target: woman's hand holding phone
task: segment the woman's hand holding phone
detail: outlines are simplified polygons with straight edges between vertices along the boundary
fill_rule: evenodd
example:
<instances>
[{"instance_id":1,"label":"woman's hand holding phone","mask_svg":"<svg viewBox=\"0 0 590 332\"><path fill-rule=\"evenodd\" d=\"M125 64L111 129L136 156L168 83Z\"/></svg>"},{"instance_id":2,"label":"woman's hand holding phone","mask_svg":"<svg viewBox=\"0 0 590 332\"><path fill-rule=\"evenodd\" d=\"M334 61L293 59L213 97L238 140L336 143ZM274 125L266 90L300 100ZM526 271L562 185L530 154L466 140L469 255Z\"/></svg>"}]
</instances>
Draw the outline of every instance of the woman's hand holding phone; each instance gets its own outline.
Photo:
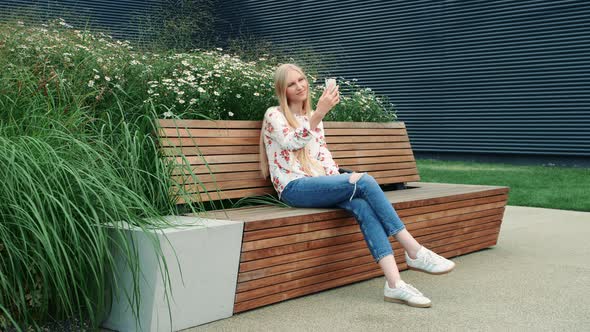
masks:
<instances>
[{"instance_id":1,"label":"woman's hand holding phone","mask_svg":"<svg viewBox=\"0 0 590 332\"><path fill-rule=\"evenodd\" d=\"M339 86L336 85L336 81L333 79L326 79L326 85L324 89L323 93L318 102L316 108L316 112L320 112L324 116L337 104L338 104L340 100L339 93Z\"/></svg>"}]
</instances>

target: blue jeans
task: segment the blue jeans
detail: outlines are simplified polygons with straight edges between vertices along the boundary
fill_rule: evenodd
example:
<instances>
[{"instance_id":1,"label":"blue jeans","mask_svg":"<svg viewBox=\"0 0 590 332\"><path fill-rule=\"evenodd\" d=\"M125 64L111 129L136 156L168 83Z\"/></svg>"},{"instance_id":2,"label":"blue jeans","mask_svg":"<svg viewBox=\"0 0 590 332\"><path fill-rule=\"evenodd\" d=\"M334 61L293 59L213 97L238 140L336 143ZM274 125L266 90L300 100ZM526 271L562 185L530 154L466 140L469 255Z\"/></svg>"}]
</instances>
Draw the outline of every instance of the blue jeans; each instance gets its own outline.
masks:
<instances>
[{"instance_id":1,"label":"blue jeans","mask_svg":"<svg viewBox=\"0 0 590 332\"><path fill-rule=\"evenodd\" d=\"M394 235L403 230L405 226L373 177L364 173L357 182L353 184L349 181L351 173L328 176L306 177L290 181L281 193L281 200L292 207L313 208L328 208L339 207L352 212L360 227L368 247L376 262L388 255L393 254L393 250L389 241L389 236Z\"/></svg>"}]
</instances>

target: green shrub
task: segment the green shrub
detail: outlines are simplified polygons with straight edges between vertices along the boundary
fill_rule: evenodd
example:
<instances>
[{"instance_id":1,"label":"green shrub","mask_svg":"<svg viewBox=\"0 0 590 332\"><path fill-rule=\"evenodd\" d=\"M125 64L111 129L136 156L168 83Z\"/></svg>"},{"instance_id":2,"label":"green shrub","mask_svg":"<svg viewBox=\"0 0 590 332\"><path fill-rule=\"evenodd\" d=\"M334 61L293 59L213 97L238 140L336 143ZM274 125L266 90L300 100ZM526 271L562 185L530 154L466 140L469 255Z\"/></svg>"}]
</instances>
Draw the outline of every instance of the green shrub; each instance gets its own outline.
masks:
<instances>
[{"instance_id":1,"label":"green shrub","mask_svg":"<svg viewBox=\"0 0 590 332\"><path fill-rule=\"evenodd\" d=\"M32 26L3 25L0 32L2 62L4 66L20 72L19 77L27 76L36 81L37 92L45 93L54 85L66 85L72 92L72 100L81 105L90 117L101 118L118 103L123 104L127 119L148 114L153 110L162 117L229 119L244 120L261 119L266 109L277 103L274 94L272 75L277 63L286 60L271 56L262 57L257 61L243 61L240 56L226 53L220 48L207 51L199 50L189 53L157 52L140 52L127 42L116 41L103 34L96 34L64 27L68 24L57 19L46 27ZM395 119L395 108L384 97L380 97L350 80L339 78L343 99L326 120L349 121L390 121ZM314 68L305 68L309 73L312 97L315 104L324 80L318 77Z\"/></svg>"}]
</instances>

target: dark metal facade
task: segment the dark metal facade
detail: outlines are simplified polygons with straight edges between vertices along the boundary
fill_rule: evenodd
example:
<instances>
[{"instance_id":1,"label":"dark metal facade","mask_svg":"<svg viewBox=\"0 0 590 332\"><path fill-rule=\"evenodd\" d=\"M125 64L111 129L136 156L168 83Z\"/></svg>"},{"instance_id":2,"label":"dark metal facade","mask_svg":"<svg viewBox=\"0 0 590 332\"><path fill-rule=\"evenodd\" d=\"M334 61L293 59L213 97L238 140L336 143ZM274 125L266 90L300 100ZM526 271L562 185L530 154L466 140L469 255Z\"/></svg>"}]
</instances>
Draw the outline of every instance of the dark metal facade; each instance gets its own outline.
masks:
<instances>
[{"instance_id":1,"label":"dark metal facade","mask_svg":"<svg viewBox=\"0 0 590 332\"><path fill-rule=\"evenodd\" d=\"M219 2L217 15L221 23L218 28L221 40L230 35L245 31L267 39L287 50L300 45L307 45L322 53L334 55L334 60L327 63L331 75L358 79L359 83L387 96L397 106L399 119L406 122L414 149L418 153L497 154L583 158L590 156L590 1L434 1L316 0L228 0ZM134 21L161 0L66 0L0 1L0 18L17 12L44 17L63 17L90 21L94 27L105 28L115 37L133 39L137 32Z\"/></svg>"},{"instance_id":2,"label":"dark metal facade","mask_svg":"<svg viewBox=\"0 0 590 332\"><path fill-rule=\"evenodd\" d=\"M220 15L226 21L219 29L226 34L244 31L266 38L285 49L303 42L319 51L337 55L332 74L349 78L358 78L360 83L388 97L397 106L399 119L406 122L415 152L439 153L536 155L584 158L590 155L590 1L348 1L344 0L322 1L309 0L287 1L256 0L242 1L222 1Z\"/></svg>"},{"instance_id":3,"label":"dark metal facade","mask_svg":"<svg viewBox=\"0 0 590 332\"><path fill-rule=\"evenodd\" d=\"M61 18L78 29L88 28L105 31L115 38L128 39L136 39L138 35L138 26L147 12L151 11L162 0L8 0L0 0L0 19L17 17L32 18L36 20L45 21L50 19Z\"/></svg>"}]
</instances>

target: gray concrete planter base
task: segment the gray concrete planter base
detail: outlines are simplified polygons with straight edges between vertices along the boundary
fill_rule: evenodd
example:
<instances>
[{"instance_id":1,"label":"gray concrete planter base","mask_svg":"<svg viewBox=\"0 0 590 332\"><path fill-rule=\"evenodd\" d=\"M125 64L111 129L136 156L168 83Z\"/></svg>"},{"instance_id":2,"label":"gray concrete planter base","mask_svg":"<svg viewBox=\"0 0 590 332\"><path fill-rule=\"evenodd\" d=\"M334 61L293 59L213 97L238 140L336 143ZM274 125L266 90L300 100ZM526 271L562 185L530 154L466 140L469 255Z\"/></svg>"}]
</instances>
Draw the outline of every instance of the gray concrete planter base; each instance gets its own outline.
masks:
<instances>
[{"instance_id":1,"label":"gray concrete planter base","mask_svg":"<svg viewBox=\"0 0 590 332\"><path fill-rule=\"evenodd\" d=\"M101 326L112 330L123 331L177 331L232 316L236 286L243 227L243 222L207 219L179 216L169 216L165 218L179 226L152 231L160 240L162 251L167 263L171 285L170 296L170 313L165 297L163 281L157 257L149 238L140 230L132 228L128 229L128 241L133 240L140 254L139 265L143 274L140 278L140 286L141 300L138 327L133 316L125 294L131 294L132 280L130 271L121 260L116 275L119 281L119 289L114 289L111 313Z\"/></svg>"}]
</instances>

